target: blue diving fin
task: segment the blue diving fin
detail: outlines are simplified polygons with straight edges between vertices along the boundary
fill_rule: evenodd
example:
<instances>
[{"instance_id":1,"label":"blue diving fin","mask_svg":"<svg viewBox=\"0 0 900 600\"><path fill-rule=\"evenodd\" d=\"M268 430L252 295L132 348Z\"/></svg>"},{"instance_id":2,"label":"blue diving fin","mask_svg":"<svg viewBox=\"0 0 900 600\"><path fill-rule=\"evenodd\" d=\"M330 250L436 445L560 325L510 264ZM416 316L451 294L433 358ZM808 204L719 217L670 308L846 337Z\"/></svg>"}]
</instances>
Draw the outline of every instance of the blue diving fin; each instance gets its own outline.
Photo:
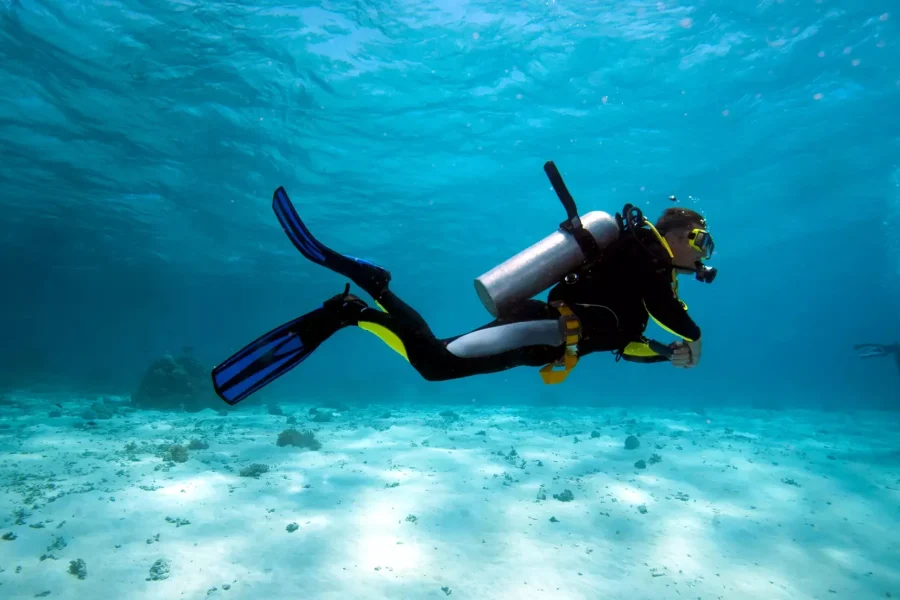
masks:
<instances>
[{"instance_id":1,"label":"blue diving fin","mask_svg":"<svg viewBox=\"0 0 900 600\"><path fill-rule=\"evenodd\" d=\"M300 338L302 323L310 315L304 315L280 326L255 340L213 369L212 378L215 391L228 405L234 405L286 373L298 365L312 353L318 345L306 346Z\"/></svg>"},{"instance_id":2,"label":"blue diving fin","mask_svg":"<svg viewBox=\"0 0 900 600\"><path fill-rule=\"evenodd\" d=\"M316 240L302 221L283 187L279 187L273 194L273 209L282 227L293 244L301 254L309 260L319 265L326 266L326 261L329 256L333 258L336 254Z\"/></svg>"},{"instance_id":3,"label":"blue diving fin","mask_svg":"<svg viewBox=\"0 0 900 600\"><path fill-rule=\"evenodd\" d=\"M348 278L377 300L388 287L391 277L390 272L383 268L368 261L336 252L316 240L300 218L284 188L279 186L273 194L273 210L286 234L298 251L309 260Z\"/></svg>"},{"instance_id":4,"label":"blue diving fin","mask_svg":"<svg viewBox=\"0 0 900 600\"><path fill-rule=\"evenodd\" d=\"M318 308L270 331L244 347L212 370L212 382L217 395L230 405L235 405L300 364L337 331L345 326L358 324L359 315L369 308L364 301L349 293L350 285L346 284L344 291L327 300Z\"/></svg>"}]
</instances>

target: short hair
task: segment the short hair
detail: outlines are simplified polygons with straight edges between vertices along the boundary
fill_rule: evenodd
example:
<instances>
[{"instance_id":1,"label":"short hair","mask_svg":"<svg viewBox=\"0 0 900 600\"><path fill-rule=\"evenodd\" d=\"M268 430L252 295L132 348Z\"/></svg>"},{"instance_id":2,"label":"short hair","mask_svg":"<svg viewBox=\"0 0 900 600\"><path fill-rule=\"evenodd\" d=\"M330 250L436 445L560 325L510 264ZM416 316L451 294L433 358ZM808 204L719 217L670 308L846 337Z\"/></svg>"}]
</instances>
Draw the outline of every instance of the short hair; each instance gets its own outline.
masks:
<instances>
[{"instance_id":1,"label":"short hair","mask_svg":"<svg viewBox=\"0 0 900 600\"><path fill-rule=\"evenodd\" d=\"M671 231L681 229L690 229L697 225L703 228L707 228L706 219L699 213L690 209L679 207L672 207L665 210L656 222L655 227L662 236Z\"/></svg>"}]
</instances>

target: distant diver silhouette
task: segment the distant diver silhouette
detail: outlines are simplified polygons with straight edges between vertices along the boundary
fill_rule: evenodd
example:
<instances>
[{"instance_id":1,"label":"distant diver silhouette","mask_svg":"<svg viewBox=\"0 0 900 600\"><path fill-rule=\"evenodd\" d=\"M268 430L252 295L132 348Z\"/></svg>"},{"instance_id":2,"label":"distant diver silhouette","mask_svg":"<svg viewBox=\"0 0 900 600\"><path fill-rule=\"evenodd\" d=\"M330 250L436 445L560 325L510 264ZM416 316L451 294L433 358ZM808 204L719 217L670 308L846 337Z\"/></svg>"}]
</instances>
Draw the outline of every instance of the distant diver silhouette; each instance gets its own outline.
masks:
<instances>
[{"instance_id":1,"label":"distant diver silhouette","mask_svg":"<svg viewBox=\"0 0 900 600\"><path fill-rule=\"evenodd\" d=\"M865 359L870 358L881 357L893 355L899 373L900 371L900 344L897 343L888 345L869 343L867 344L856 344L854 347L860 357Z\"/></svg>"}]
</instances>

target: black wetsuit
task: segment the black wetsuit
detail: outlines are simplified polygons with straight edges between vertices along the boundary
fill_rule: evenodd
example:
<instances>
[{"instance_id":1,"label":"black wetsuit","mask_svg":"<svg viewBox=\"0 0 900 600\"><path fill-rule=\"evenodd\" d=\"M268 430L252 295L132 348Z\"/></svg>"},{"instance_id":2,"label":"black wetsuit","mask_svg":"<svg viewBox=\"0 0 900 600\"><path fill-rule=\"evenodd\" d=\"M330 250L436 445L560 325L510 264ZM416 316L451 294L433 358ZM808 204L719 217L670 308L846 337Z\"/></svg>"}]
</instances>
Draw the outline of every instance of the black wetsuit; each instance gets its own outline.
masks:
<instances>
[{"instance_id":1,"label":"black wetsuit","mask_svg":"<svg viewBox=\"0 0 900 600\"><path fill-rule=\"evenodd\" d=\"M596 351L614 351L625 359L646 362L666 360L658 356L631 357L626 350L630 343L641 342L650 315L671 332L690 341L699 339L700 331L674 293L671 263L667 253L652 233L646 230L637 230L643 245L630 235L622 237L606 249L602 259L593 266L577 271L577 282L559 283L549 292L549 302L562 301L577 315L582 327L582 336L578 346L579 358ZM403 344L409 361L425 379L432 381L445 380L497 372L520 366L542 366L559 360L565 352L565 345L530 345L482 357L461 357L450 352L446 345L462 336L438 340L421 316L392 292L386 290L378 300L387 313L369 308L360 313L359 320L379 324L395 334ZM527 300L512 312L483 326L477 330L523 321L559 319L560 315L556 308L539 300Z\"/></svg>"},{"instance_id":2,"label":"black wetsuit","mask_svg":"<svg viewBox=\"0 0 900 600\"><path fill-rule=\"evenodd\" d=\"M698 340L701 332L674 293L671 262L665 249L650 231L638 230L639 241L630 236L624 237L607 249L602 260L591 267L579 271L577 281L570 284L564 282L557 284L549 293L550 302L561 300L571 307L583 326L582 339L579 344L579 356L598 351L623 350L629 343L641 340L651 316L674 334L688 340ZM623 358L630 358L626 353Z\"/></svg>"}]
</instances>

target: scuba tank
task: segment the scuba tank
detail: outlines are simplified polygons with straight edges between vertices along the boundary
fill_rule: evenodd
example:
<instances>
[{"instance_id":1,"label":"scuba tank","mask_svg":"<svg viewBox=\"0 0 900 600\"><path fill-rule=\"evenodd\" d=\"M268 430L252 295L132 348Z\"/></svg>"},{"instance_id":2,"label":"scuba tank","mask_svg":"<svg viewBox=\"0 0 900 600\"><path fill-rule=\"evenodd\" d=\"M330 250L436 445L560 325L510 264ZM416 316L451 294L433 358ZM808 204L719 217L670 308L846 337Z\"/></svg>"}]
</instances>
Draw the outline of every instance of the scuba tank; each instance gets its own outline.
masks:
<instances>
[{"instance_id":1,"label":"scuba tank","mask_svg":"<svg viewBox=\"0 0 900 600\"><path fill-rule=\"evenodd\" d=\"M574 272L583 266L593 264L601 258L604 250L625 232L635 235L637 230L647 227L653 233L673 259L672 253L664 239L638 208L627 203L621 214L611 215L602 211L592 211L579 218L575 203L554 163L549 161L544 164L544 169L567 213L567 219L560 224L558 230L475 279L475 288L481 302L494 317L500 318L512 307L523 301L531 298L561 281L569 282ZM711 284L717 275L717 268L707 266L698 260L692 266L676 265L669 261L666 266L694 272L698 281ZM656 263L660 262L639 238L635 238L648 253L649 259ZM676 201L672 195L669 200Z\"/></svg>"},{"instance_id":2,"label":"scuba tank","mask_svg":"<svg viewBox=\"0 0 900 600\"><path fill-rule=\"evenodd\" d=\"M621 229L617 218L602 211L591 211L580 218L575 203L554 163L549 161L544 164L544 169L567 213L567 219L559 226L558 230L475 279L474 284L479 298L487 310L495 317L501 317L510 308L544 291L581 266L599 260L602 250L618 239Z\"/></svg>"}]
</instances>

